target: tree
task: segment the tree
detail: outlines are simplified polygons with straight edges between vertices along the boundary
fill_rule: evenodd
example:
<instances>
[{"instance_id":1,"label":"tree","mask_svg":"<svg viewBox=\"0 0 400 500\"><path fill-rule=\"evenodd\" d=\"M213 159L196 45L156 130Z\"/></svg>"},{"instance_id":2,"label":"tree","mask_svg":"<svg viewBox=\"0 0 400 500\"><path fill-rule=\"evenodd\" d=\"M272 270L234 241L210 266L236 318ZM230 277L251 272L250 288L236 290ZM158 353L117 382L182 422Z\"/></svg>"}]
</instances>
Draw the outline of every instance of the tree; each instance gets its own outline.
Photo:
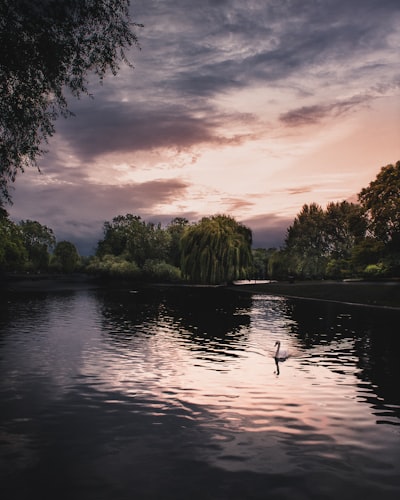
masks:
<instances>
[{"instance_id":1,"label":"tree","mask_svg":"<svg viewBox=\"0 0 400 500\"><path fill-rule=\"evenodd\" d=\"M115 76L121 62L131 65L124 52L131 46L139 44L133 29L141 25L131 22L129 11L130 0L1 0L0 6L0 197L10 202L9 185L15 181L17 173L31 166L37 166L37 158L44 153L41 146L55 133L54 122L57 117L69 115L66 96L68 91L73 97L78 97L83 93L88 93L88 75L94 73L101 81L109 70Z\"/></svg>"},{"instance_id":2,"label":"tree","mask_svg":"<svg viewBox=\"0 0 400 500\"><path fill-rule=\"evenodd\" d=\"M97 256L101 257L107 255L122 256L131 262L135 262L141 269L147 259L167 260L168 258L171 240L171 235L162 228L160 224L147 223L138 216L128 214L124 216L120 215L114 218L111 223L107 222L104 225L104 239L98 243Z\"/></svg>"},{"instance_id":3,"label":"tree","mask_svg":"<svg viewBox=\"0 0 400 500\"><path fill-rule=\"evenodd\" d=\"M391 164L381 168L381 169L375 180L371 182L367 188L362 189L358 196L359 201L369 216L369 227L371 234L384 243L387 243L398 239L400 234L400 160L395 165Z\"/></svg>"},{"instance_id":4,"label":"tree","mask_svg":"<svg viewBox=\"0 0 400 500\"><path fill-rule=\"evenodd\" d=\"M367 223L364 211L360 205L344 201L336 203L332 202L327 205L324 218L325 218L324 229L330 257L336 259L346 259L350 258L352 250L355 244L364 239L367 228Z\"/></svg>"},{"instance_id":5,"label":"tree","mask_svg":"<svg viewBox=\"0 0 400 500\"><path fill-rule=\"evenodd\" d=\"M290 264L289 272L305 277L320 277L327 275L334 277L343 277L351 272L350 262L354 245L363 240L366 233L367 224L364 211L360 205L343 201L329 203L325 211L318 204L304 205L295 219L293 225L289 227L285 242Z\"/></svg>"},{"instance_id":6,"label":"tree","mask_svg":"<svg viewBox=\"0 0 400 500\"><path fill-rule=\"evenodd\" d=\"M170 236L170 243L169 256L168 260L170 264L176 267L180 267L181 255L181 239L186 227L188 228L189 222L186 218L176 217L169 224L166 229Z\"/></svg>"},{"instance_id":7,"label":"tree","mask_svg":"<svg viewBox=\"0 0 400 500\"><path fill-rule=\"evenodd\" d=\"M278 251L276 248L267 248L269 249L261 248L252 249L253 265L252 278L257 279L265 279L272 276L270 266L271 259L273 259L275 255Z\"/></svg>"},{"instance_id":8,"label":"tree","mask_svg":"<svg viewBox=\"0 0 400 500\"><path fill-rule=\"evenodd\" d=\"M113 218L111 223L109 222L105 222L103 227L104 235L104 239L99 242L97 248L96 255L100 257L107 255L119 256L127 252L127 245L129 234L133 232L141 231L145 223L141 220L140 216L134 216L130 213L125 216L120 215Z\"/></svg>"},{"instance_id":9,"label":"tree","mask_svg":"<svg viewBox=\"0 0 400 500\"><path fill-rule=\"evenodd\" d=\"M382 257L384 253L385 247L383 242L375 239L371 237L367 237L359 242L352 248L351 260L354 267L358 272L362 271L366 266L373 264L378 264Z\"/></svg>"},{"instance_id":10,"label":"tree","mask_svg":"<svg viewBox=\"0 0 400 500\"><path fill-rule=\"evenodd\" d=\"M138 235L131 233L128 242L128 250L133 260L134 260L138 263L140 267L143 267L147 260L167 261L169 256L169 252L171 244L171 237L170 233L163 229L160 223L156 224L152 223L148 223L143 225L143 231Z\"/></svg>"},{"instance_id":11,"label":"tree","mask_svg":"<svg viewBox=\"0 0 400 500\"><path fill-rule=\"evenodd\" d=\"M55 268L59 267L62 272L67 273L71 273L75 271L80 263L80 257L78 252L74 244L68 241L59 241L56 245L54 250L51 265Z\"/></svg>"},{"instance_id":12,"label":"tree","mask_svg":"<svg viewBox=\"0 0 400 500\"><path fill-rule=\"evenodd\" d=\"M267 249L261 248L252 249L253 266L252 275L252 279L265 279L267 274L268 257L268 253Z\"/></svg>"},{"instance_id":13,"label":"tree","mask_svg":"<svg viewBox=\"0 0 400 500\"><path fill-rule=\"evenodd\" d=\"M56 240L52 229L42 225L38 221L26 220L19 223L19 227L21 231L23 242L28 255L29 264L32 270L46 270L48 266L50 255L49 251L54 247Z\"/></svg>"},{"instance_id":14,"label":"tree","mask_svg":"<svg viewBox=\"0 0 400 500\"><path fill-rule=\"evenodd\" d=\"M268 276L273 279L287 279L291 272L288 253L287 250L275 250L271 249L271 253L268 258Z\"/></svg>"},{"instance_id":15,"label":"tree","mask_svg":"<svg viewBox=\"0 0 400 500\"><path fill-rule=\"evenodd\" d=\"M289 272L298 275L310 277L319 277L324 275L329 249L325 231L325 218L323 209L315 203L303 205L301 212L296 217L292 225L288 228L285 243L285 249L288 253L290 264Z\"/></svg>"},{"instance_id":16,"label":"tree","mask_svg":"<svg viewBox=\"0 0 400 500\"><path fill-rule=\"evenodd\" d=\"M198 223L187 227L182 235L181 244L182 252L181 269L184 276L194 281L205 284L217 284L241 278L247 278L251 272L252 266L252 254L251 250L252 238L251 230L245 226L237 222L231 217L223 215L218 215L211 217L205 217Z\"/></svg>"},{"instance_id":17,"label":"tree","mask_svg":"<svg viewBox=\"0 0 400 500\"><path fill-rule=\"evenodd\" d=\"M25 248L21 229L16 224L9 220L7 212L0 207L0 271L15 271L21 269L24 265L27 259L27 252Z\"/></svg>"}]
</instances>

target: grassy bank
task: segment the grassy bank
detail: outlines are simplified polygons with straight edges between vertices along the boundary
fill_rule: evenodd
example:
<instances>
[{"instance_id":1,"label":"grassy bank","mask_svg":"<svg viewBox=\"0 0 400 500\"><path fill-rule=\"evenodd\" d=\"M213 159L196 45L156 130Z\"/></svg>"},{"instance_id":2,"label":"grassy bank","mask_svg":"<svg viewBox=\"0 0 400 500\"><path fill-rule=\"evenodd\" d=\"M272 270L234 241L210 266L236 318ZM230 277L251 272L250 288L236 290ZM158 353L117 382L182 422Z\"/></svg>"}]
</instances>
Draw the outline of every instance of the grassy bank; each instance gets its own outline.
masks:
<instances>
[{"instance_id":1,"label":"grassy bank","mask_svg":"<svg viewBox=\"0 0 400 500\"><path fill-rule=\"evenodd\" d=\"M258 284L246 284L235 286L235 288L253 293L259 293L292 297L335 301L340 302L400 308L400 282L347 282L325 281L301 281L293 283L281 282L277 282Z\"/></svg>"}]
</instances>

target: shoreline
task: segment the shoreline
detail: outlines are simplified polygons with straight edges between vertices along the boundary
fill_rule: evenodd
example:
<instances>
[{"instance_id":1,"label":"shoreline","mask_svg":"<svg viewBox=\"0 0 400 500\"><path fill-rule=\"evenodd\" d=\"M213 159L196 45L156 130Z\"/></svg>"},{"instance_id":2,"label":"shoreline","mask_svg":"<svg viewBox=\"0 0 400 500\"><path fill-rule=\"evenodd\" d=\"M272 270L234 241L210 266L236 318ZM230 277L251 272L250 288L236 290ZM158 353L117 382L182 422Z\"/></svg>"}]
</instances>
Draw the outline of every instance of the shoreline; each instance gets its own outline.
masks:
<instances>
[{"instance_id":1,"label":"shoreline","mask_svg":"<svg viewBox=\"0 0 400 500\"><path fill-rule=\"evenodd\" d=\"M93 278L85 274L57 275L11 275L9 274L3 277L0 287L0 293L5 292L40 292L49 293L59 291L69 291L99 288L98 282Z\"/></svg>"},{"instance_id":2,"label":"shoreline","mask_svg":"<svg viewBox=\"0 0 400 500\"><path fill-rule=\"evenodd\" d=\"M300 281L292 283L286 282L273 282L262 284L241 284L230 288L239 289L251 293L258 293L262 294L283 296L288 298L314 300L335 302L354 305L360 305L372 307L382 307L394 309L400 309L400 282L396 281L379 282L369 281Z\"/></svg>"},{"instance_id":3,"label":"shoreline","mask_svg":"<svg viewBox=\"0 0 400 500\"><path fill-rule=\"evenodd\" d=\"M245 283L225 287L236 292L241 292L283 296L290 298L326 301L377 307L382 307L400 309L400 281L375 282L355 281L299 281L292 283L287 282ZM63 291L98 289L108 287L105 283L85 274L75 274L73 275L7 275L1 277L0 293L39 292L49 293ZM165 284L161 286L186 287L189 285L169 284ZM120 281L128 286L133 285L126 282ZM153 283L146 286L158 286Z\"/></svg>"}]
</instances>

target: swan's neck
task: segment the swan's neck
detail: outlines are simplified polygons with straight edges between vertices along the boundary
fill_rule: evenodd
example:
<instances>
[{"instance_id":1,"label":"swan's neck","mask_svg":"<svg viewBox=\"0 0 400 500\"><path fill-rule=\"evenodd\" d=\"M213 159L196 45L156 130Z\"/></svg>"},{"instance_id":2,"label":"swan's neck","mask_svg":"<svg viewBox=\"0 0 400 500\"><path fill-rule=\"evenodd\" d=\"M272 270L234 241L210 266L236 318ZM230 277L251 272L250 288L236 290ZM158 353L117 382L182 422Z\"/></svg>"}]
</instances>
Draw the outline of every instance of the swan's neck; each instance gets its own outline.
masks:
<instances>
[{"instance_id":1,"label":"swan's neck","mask_svg":"<svg viewBox=\"0 0 400 500\"><path fill-rule=\"evenodd\" d=\"M277 347L275 355L275 357L278 357L280 348L280 344L278 344Z\"/></svg>"}]
</instances>

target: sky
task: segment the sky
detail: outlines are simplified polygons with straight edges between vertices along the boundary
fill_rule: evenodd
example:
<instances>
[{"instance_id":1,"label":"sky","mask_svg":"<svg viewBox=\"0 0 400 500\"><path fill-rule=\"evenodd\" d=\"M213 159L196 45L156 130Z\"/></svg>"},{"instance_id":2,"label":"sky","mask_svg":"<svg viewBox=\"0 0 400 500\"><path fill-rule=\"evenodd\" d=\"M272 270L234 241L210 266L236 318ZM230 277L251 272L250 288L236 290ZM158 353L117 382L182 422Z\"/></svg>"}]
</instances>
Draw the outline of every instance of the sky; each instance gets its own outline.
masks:
<instances>
[{"instance_id":1,"label":"sky","mask_svg":"<svg viewBox=\"0 0 400 500\"><path fill-rule=\"evenodd\" d=\"M317 203L324 208L329 202L357 201L357 194L374 180L382 166L400 161L400 4L397 0L148 0L131 0L132 20L145 26L136 30L140 45L128 53L135 69L122 66L117 76L109 75L101 85L93 78L89 88L92 95L69 100L69 107L75 116L56 120L56 132L47 145L48 152L39 162L41 173L31 169L18 176L12 192L13 206L6 207L13 220L36 220L52 229L58 241L66 239L74 243L82 255L93 255L98 240L102 238L104 222L128 213L139 216L145 221L166 225L176 217L186 217L191 223L216 214L230 215L253 230L253 247L282 247L287 230L304 204Z\"/></svg>"}]
</instances>

